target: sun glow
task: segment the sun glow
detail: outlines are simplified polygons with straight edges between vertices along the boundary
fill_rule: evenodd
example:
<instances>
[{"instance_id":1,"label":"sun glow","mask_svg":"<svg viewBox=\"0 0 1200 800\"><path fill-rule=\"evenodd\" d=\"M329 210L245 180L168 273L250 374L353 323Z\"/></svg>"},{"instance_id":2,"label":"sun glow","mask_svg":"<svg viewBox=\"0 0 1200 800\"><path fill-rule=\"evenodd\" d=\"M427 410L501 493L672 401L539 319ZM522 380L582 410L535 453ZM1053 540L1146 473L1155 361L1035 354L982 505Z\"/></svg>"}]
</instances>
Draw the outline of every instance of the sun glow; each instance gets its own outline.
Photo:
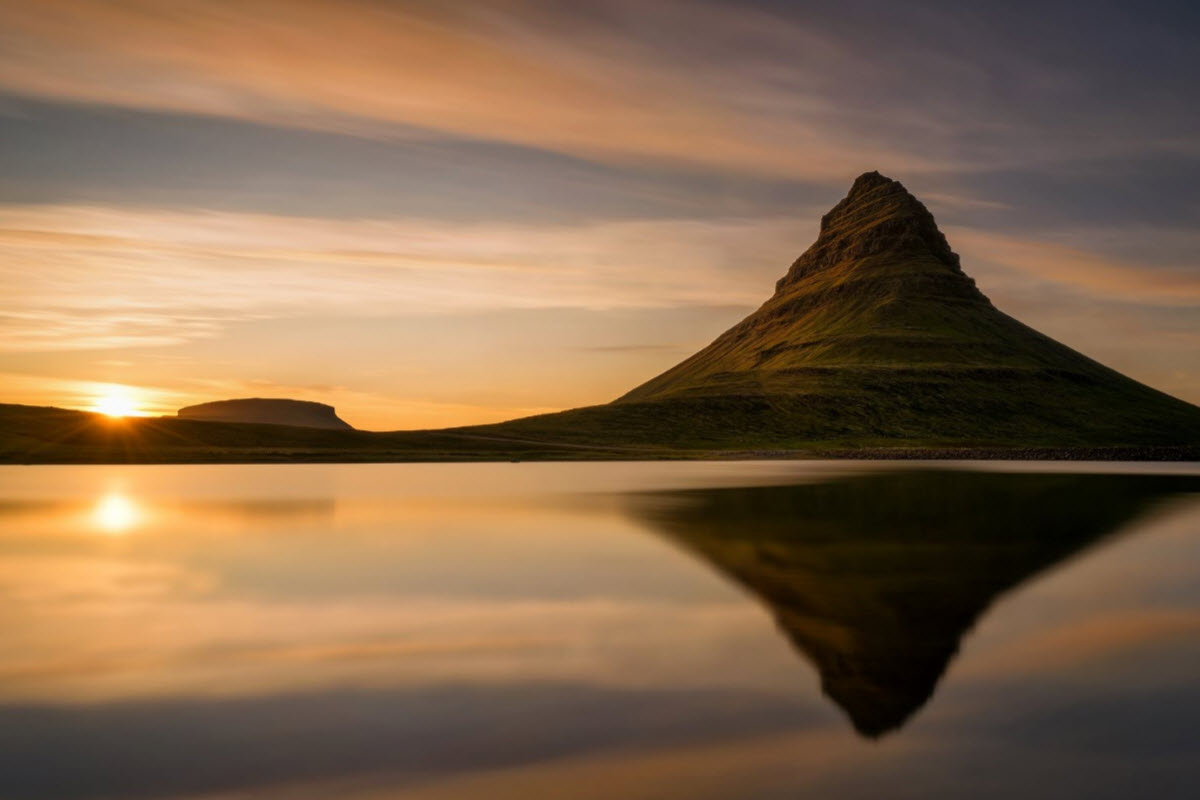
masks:
<instances>
[{"instance_id":1,"label":"sun glow","mask_svg":"<svg viewBox=\"0 0 1200 800\"><path fill-rule=\"evenodd\" d=\"M126 387L115 386L108 389L101 395L95 398L91 410L104 415L115 418L138 416L143 413L137 401Z\"/></svg>"}]
</instances>

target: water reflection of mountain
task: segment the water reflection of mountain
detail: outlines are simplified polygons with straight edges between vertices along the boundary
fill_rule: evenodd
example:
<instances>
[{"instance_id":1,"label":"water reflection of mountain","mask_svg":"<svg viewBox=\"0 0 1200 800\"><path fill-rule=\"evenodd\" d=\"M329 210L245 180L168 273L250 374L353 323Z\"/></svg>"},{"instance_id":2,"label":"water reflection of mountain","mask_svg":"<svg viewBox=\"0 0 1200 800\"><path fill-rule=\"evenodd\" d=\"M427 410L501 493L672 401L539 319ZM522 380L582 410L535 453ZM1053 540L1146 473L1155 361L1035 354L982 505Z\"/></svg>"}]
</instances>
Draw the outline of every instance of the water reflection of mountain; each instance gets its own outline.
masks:
<instances>
[{"instance_id":1,"label":"water reflection of mountain","mask_svg":"<svg viewBox=\"0 0 1200 800\"><path fill-rule=\"evenodd\" d=\"M1175 493L1200 491L1200 476L1019 474L980 472L906 471L857 476L808 485L693 490L638 496L635 513L746 588L770 609L784 635L818 668L824 693L846 712L861 735L875 738L901 727L930 697L967 631L999 595L1125 526L1159 501Z\"/></svg>"}]
</instances>

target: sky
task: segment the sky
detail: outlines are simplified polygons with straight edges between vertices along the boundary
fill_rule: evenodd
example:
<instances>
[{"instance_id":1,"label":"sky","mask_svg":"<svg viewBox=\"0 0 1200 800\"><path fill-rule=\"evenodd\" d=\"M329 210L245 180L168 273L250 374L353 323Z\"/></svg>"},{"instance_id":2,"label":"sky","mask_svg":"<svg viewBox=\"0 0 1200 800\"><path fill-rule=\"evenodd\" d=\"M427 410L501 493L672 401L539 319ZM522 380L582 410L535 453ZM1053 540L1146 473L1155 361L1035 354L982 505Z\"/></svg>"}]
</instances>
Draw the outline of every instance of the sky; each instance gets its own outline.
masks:
<instances>
[{"instance_id":1,"label":"sky","mask_svg":"<svg viewBox=\"0 0 1200 800\"><path fill-rule=\"evenodd\" d=\"M1194 403L1200 399L1200 7L1191 2L1004 3L657 0L418 2L374 0L0 0L0 401L93 409L100 398L122 392L139 411L164 414L191 403L251 395L330 402L354 426L382 430L478 423L609 401L699 349L767 298L775 281L816 236L819 219L865 170L899 179L930 208L971 276L1000 309L1125 374Z\"/></svg>"}]
</instances>

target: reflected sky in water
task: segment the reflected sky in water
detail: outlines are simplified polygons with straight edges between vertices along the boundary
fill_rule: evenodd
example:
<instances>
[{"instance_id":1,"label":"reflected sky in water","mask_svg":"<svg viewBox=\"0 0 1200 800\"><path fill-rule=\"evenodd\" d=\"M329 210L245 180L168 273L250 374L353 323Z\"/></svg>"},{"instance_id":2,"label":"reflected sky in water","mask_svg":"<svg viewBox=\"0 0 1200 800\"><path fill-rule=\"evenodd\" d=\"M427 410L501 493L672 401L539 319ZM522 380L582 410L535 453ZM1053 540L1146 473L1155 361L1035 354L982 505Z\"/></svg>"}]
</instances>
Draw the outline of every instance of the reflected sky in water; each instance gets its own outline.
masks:
<instances>
[{"instance_id":1,"label":"reflected sky in water","mask_svg":"<svg viewBox=\"0 0 1200 800\"><path fill-rule=\"evenodd\" d=\"M1199 773L1195 732L1200 716L1200 467L1167 466L746 463L0 467L0 795L6 798L783 797L1190 797Z\"/></svg>"}]
</instances>

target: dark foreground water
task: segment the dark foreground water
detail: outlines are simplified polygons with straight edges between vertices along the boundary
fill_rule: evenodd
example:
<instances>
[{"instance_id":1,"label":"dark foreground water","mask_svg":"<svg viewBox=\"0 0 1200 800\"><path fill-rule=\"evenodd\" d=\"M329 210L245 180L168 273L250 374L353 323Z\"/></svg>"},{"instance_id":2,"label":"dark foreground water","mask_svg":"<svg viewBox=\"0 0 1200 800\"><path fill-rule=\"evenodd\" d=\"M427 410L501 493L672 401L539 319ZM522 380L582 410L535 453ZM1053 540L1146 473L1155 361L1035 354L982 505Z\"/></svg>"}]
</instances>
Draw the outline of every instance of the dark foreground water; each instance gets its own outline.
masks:
<instances>
[{"instance_id":1,"label":"dark foreground water","mask_svg":"<svg viewBox=\"0 0 1200 800\"><path fill-rule=\"evenodd\" d=\"M0 467L0 798L797 798L1194 798L1200 781L1200 466L772 463L641 463L615 464Z\"/></svg>"}]
</instances>

